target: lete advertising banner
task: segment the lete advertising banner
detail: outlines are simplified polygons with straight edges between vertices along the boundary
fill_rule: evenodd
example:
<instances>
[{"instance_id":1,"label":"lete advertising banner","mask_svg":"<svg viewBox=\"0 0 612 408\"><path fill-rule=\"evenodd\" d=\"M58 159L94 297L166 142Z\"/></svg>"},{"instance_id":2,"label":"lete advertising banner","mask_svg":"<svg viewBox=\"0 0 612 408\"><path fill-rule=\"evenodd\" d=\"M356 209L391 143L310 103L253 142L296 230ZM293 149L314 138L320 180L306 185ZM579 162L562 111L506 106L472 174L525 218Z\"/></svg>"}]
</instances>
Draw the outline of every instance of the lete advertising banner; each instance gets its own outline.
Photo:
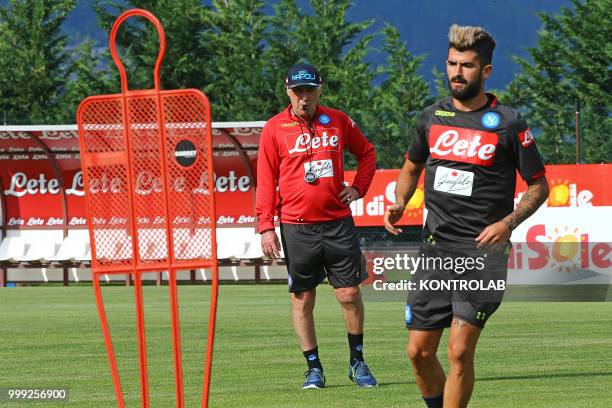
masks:
<instances>
[{"instance_id":1,"label":"lete advertising banner","mask_svg":"<svg viewBox=\"0 0 612 408\"><path fill-rule=\"evenodd\" d=\"M85 228L84 187L80 164L76 126L40 130L0 128L0 179L4 212L2 220L6 228L61 228L65 224L71 228ZM263 122L214 125L213 134L217 223L221 226L255 226L254 201L256 164L258 144ZM547 176L550 183L551 191L547 206L551 208L582 208L612 206L612 193L609 188L612 172L612 164L595 165L547 165ZM366 196L350 204L357 226L381 226L385 208L394 202L395 183L399 170L378 170ZM421 177L414 195L405 208L404 215L399 224L404 225L422 225L424 204L423 177ZM527 187L519 177L515 198L516 205ZM97 184L89 188L103 188L111 180L93 180ZM350 184L355 175L355 171L346 171L345 181ZM140 180L149 185L155 185L155 180L146 180L146 175L140 175Z\"/></svg>"},{"instance_id":2,"label":"lete advertising banner","mask_svg":"<svg viewBox=\"0 0 612 408\"><path fill-rule=\"evenodd\" d=\"M65 224L64 215L64 207L66 207L69 225L73 227L85 226L83 195L83 183L81 175L76 132L67 130L50 130L33 132L12 131L0 132L0 182L2 186L5 212L3 219L7 228L60 228ZM63 187L66 191L65 198L61 193ZM49 160L50 154L56 160Z\"/></svg>"},{"instance_id":3,"label":"lete advertising banner","mask_svg":"<svg viewBox=\"0 0 612 408\"><path fill-rule=\"evenodd\" d=\"M86 228L83 178L81 170L77 131L75 126L59 128L55 127L45 130L32 130L24 127L11 130L0 130L0 189L2 193L3 207L2 222L4 227L11 229L39 229L68 227L73 228ZM257 146L263 123L258 122L239 124L223 124L213 129L213 135L217 221L219 225L254 225L254 187L253 180L256 168ZM138 174L136 178L139 190L145 191L161 184L146 174ZM91 181L89 188L95 191L112 190L117 180L102 179Z\"/></svg>"}]
</instances>

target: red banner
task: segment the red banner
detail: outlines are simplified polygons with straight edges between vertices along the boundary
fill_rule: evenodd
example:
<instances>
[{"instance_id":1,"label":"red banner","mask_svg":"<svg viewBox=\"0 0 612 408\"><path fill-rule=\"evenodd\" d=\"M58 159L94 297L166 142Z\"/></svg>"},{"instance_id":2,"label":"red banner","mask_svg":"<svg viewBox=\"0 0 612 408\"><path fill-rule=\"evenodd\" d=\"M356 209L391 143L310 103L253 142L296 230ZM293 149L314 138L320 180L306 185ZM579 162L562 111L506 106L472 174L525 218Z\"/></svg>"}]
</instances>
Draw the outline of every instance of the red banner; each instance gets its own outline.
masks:
<instances>
[{"instance_id":1,"label":"red banner","mask_svg":"<svg viewBox=\"0 0 612 408\"><path fill-rule=\"evenodd\" d=\"M395 187L399 170L377 170L371 185L366 195L361 199L351 203L351 208L356 226L379 226L383 225L383 217L386 207L394 203L395 199ZM404 214L397 225L422 225L423 218L424 198L424 175L421 176L413 196L405 207ZM350 185L356 173L355 171L347 171L345 174L345 180Z\"/></svg>"},{"instance_id":2,"label":"red banner","mask_svg":"<svg viewBox=\"0 0 612 408\"><path fill-rule=\"evenodd\" d=\"M74 127L61 130L34 130L0 131L0 180L4 203L5 213L2 220L6 228L29 229L62 228L66 225L70 228L86 228L83 178L81 170L77 131ZM243 127L219 127L213 129L216 204L218 224L255 225L254 206L254 190L252 180L256 170L257 147L262 126ZM118 180L102 179L91 180L90 191L112 191ZM160 184L162 180L153 180L148 174L139 174L137 178L140 190L153 189ZM66 200L66 223L64 219L63 196ZM113 222L108 219L100 222ZM64 186L65 195L61 194Z\"/></svg>"},{"instance_id":3,"label":"red banner","mask_svg":"<svg viewBox=\"0 0 612 408\"><path fill-rule=\"evenodd\" d=\"M51 130L0 131L0 180L4 203L5 213L3 218L6 228L64 228L64 208L62 190L64 185L66 204L66 223L69 228L85 228L84 188L79 158L77 133L74 126L69 129ZM257 148L262 125L258 122L256 126L214 127L213 132L217 225L230 225L251 226L255 225L254 202L254 177L256 170ZM575 207L612 206L612 192L608 188L612 179L612 164L592 165L547 165L547 175L551 191L547 205L551 207ZM395 183L399 170L378 170L366 197L350 204L357 226L381 226L385 208L394 202ZM422 176L414 195L407 205L399 225L422 225L424 199L423 180ZM112 180L93 180L90 189L112 189ZM518 178L515 204L519 201L527 186ZM141 175L142 187L154 188L159 181L146 179L146 175ZM355 171L346 171L345 179L349 185L355 175Z\"/></svg>"},{"instance_id":4,"label":"red banner","mask_svg":"<svg viewBox=\"0 0 612 408\"><path fill-rule=\"evenodd\" d=\"M612 206L612 191L610 187L612 180L612 164L593 164L571 165L552 165L546 166L547 173L546 174L550 189L549 199L547 205L550 207L580 207L603 206ZM515 206L526 189L526 185L523 180L519 177L515 202Z\"/></svg>"},{"instance_id":5,"label":"red banner","mask_svg":"<svg viewBox=\"0 0 612 408\"><path fill-rule=\"evenodd\" d=\"M257 150L262 127L237 127L233 128L213 128L213 148L215 175L215 190L217 225L230 225L235 224L243 226L254 226L256 222L254 211L255 205L255 184L251 178L256 176ZM241 149L236 150L236 142Z\"/></svg>"},{"instance_id":6,"label":"red banner","mask_svg":"<svg viewBox=\"0 0 612 408\"><path fill-rule=\"evenodd\" d=\"M552 207L577 207L612 206L612 192L609 187L612 176L612 164L585 164L581 165L546 165L546 174L550 187L549 201L544 205ZM351 209L357 226L383 226L384 209L389 205L393 204L395 197L395 182L400 170L378 170L370 188L364 198L351 204ZM424 176L422 175L413 196L405 208L404 214L398 225L422 225L423 219L424 197ZM515 206L517 205L527 186L517 174L518 181L515 196ZM350 184L355 175L355 171L349 171L345 173L345 180Z\"/></svg>"},{"instance_id":7,"label":"red banner","mask_svg":"<svg viewBox=\"0 0 612 408\"><path fill-rule=\"evenodd\" d=\"M0 132L0 181L2 185L6 213L4 219L7 228L60 228L65 224L63 206L66 205L68 216L68 223L73 227L80 225L85 226L82 181L80 177L80 164L76 131L39 131L35 132L17 131ZM65 205L61 192L63 186L66 190ZM50 161L49 156L55 157Z\"/></svg>"}]
</instances>

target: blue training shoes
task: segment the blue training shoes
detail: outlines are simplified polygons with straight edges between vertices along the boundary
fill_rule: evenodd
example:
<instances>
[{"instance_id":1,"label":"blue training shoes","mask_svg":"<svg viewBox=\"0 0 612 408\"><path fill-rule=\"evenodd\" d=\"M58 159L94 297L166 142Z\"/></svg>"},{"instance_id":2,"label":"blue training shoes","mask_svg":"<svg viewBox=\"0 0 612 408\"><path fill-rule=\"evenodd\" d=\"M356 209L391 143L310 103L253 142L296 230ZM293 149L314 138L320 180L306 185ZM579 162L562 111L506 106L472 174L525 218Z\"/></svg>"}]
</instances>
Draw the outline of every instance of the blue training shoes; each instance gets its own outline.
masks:
<instances>
[{"instance_id":1,"label":"blue training shoes","mask_svg":"<svg viewBox=\"0 0 612 408\"><path fill-rule=\"evenodd\" d=\"M303 385L302 389L321 388L325 388L325 377L321 369L317 368L310 368L305 374L306 379Z\"/></svg>"},{"instance_id":2,"label":"blue training shoes","mask_svg":"<svg viewBox=\"0 0 612 408\"><path fill-rule=\"evenodd\" d=\"M377 387L378 383L374 376L373 376L365 362L361 361L355 361L354 365L349 365L348 375L350 380L356 383L357 386L362 387Z\"/></svg>"}]
</instances>

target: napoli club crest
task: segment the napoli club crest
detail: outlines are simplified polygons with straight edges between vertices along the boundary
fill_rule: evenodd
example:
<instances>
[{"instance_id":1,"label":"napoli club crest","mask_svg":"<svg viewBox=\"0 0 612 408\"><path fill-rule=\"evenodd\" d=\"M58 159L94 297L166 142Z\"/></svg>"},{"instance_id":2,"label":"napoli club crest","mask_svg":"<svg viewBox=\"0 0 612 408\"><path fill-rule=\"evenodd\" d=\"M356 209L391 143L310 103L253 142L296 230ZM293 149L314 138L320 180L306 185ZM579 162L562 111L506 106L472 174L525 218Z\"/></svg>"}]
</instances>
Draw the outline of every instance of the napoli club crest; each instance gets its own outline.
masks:
<instances>
[{"instance_id":1,"label":"napoli club crest","mask_svg":"<svg viewBox=\"0 0 612 408\"><path fill-rule=\"evenodd\" d=\"M491 129L498 127L501 121L500 115L498 113L494 112L487 112L482 116L481 121L482 125L486 128Z\"/></svg>"},{"instance_id":2,"label":"napoli club crest","mask_svg":"<svg viewBox=\"0 0 612 408\"><path fill-rule=\"evenodd\" d=\"M323 125L326 125L330 123L331 121L330 117L329 116L325 114L321 114L318 119L319 123Z\"/></svg>"}]
</instances>

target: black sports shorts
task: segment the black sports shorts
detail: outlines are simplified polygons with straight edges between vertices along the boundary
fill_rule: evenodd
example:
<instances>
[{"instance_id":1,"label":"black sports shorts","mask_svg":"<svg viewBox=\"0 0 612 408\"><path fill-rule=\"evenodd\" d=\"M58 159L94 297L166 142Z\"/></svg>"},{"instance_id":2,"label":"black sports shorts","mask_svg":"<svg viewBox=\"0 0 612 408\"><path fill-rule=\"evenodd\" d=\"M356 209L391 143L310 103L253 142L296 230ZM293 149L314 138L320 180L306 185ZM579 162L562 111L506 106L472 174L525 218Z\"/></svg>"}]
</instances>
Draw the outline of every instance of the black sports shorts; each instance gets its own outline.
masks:
<instances>
[{"instance_id":1,"label":"black sports shorts","mask_svg":"<svg viewBox=\"0 0 612 408\"><path fill-rule=\"evenodd\" d=\"M289 292L295 293L310 290L316 287L327 277L334 288L349 287L357 286L367 278L367 273L362 261L362 255L358 240L357 231L352 216L333 221L313 224L296 224L280 223L281 236L288 272L288 280Z\"/></svg>"},{"instance_id":2,"label":"black sports shorts","mask_svg":"<svg viewBox=\"0 0 612 408\"><path fill-rule=\"evenodd\" d=\"M406 308L406 325L407 329L432 330L449 327L454 316L483 329L486 322L500 305L505 291L509 245L505 250L490 252L464 247L440 248L439 244L433 245L423 241L419 255L424 260L429 259L429 268L418 268L410 280L415 282L414 290L409 290ZM466 268L468 261L470 268Z\"/></svg>"}]
</instances>

